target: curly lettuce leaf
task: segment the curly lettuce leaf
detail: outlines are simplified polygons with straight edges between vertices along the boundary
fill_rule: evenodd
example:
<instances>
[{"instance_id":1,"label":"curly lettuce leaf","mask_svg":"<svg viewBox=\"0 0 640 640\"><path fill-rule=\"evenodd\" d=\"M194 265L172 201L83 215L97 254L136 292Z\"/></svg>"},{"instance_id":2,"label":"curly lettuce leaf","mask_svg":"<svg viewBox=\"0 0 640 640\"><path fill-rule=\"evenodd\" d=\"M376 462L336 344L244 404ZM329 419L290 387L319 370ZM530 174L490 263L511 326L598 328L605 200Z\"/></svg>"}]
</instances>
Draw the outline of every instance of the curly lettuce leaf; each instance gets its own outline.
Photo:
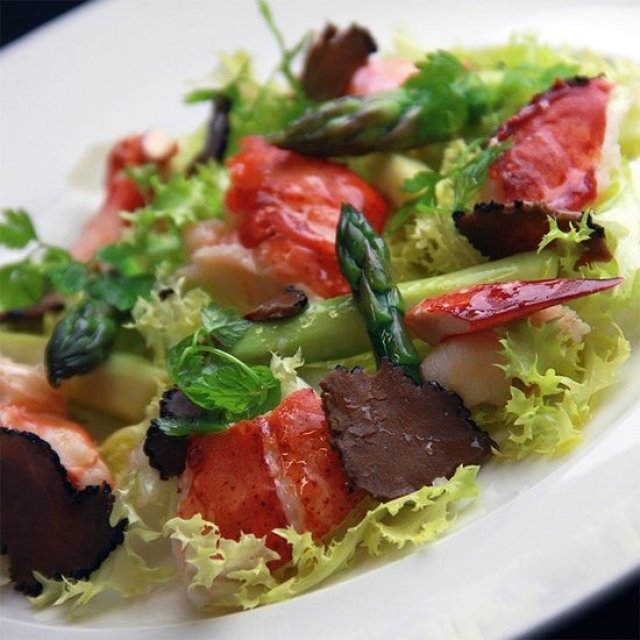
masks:
<instances>
[{"instance_id":1,"label":"curly lettuce leaf","mask_svg":"<svg viewBox=\"0 0 640 640\"><path fill-rule=\"evenodd\" d=\"M206 611L224 608L252 608L258 605L282 601L309 590L349 566L359 550L377 557L394 548L402 549L407 544L423 544L435 539L452 525L461 506L478 495L476 480L478 466L459 467L452 478L386 503L370 503L364 516L359 509L350 526L346 524L330 542L316 544L309 533L297 533L291 528L275 530L293 547L293 562L281 573L271 574L266 565L274 557L273 552L266 548L264 540L245 534L237 542L222 538L217 527L196 516L189 520L174 518L165 525L165 534L180 543L189 582L188 588L195 603Z\"/></svg>"},{"instance_id":2,"label":"curly lettuce leaf","mask_svg":"<svg viewBox=\"0 0 640 640\"><path fill-rule=\"evenodd\" d=\"M611 320L599 295L581 300L582 315L590 319L591 331L581 340L576 340L556 319L535 327L529 320L511 325L501 343L506 360L505 375L512 380L510 399L504 407L490 408L484 407L473 413L478 424L489 430L499 445L499 455L509 459L518 460L532 454L554 456L567 452L582 440L584 426L591 415L596 402L598 393L615 382L617 369L628 356L630 351L629 343Z\"/></svg>"},{"instance_id":3,"label":"curly lettuce leaf","mask_svg":"<svg viewBox=\"0 0 640 640\"><path fill-rule=\"evenodd\" d=\"M393 269L399 281L447 273L488 261L456 228L451 214L454 210L467 208L473 204L487 181L489 167L505 146L498 145L485 148L478 142L467 143L460 139L450 143L445 147L439 170L418 172L404 183L405 192L414 194L414 198L405 202L388 225L387 238L390 249Z\"/></svg>"},{"instance_id":4,"label":"curly lettuce leaf","mask_svg":"<svg viewBox=\"0 0 640 640\"><path fill-rule=\"evenodd\" d=\"M389 244L392 268L397 280L406 281L448 273L486 262L485 258L472 246L468 240L457 231L450 213L436 212L416 218L407 224L399 235Z\"/></svg>"},{"instance_id":5,"label":"curly lettuce leaf","mask_svg":"<svg viewBox=\"0 0 640 640\"><path fill-rule=\"evenodd\" d=\"M311 386L298 375L298 371L304 364L300 347L297 352L292 357L282 357L277 354L273 354L269 365L272 374L276 380L280 382L281 398L283 399L290 394L298 390Z\"/></svg>"},{"instance_id":6,"label":"curly lettuce leaf","mask_svg":"<svg viewBox=\"0 0 640 640\"><path fill-rule=\"evenodd\" d=\"M615 191L607 202L603 204L598 214L593 219L605 228L607 241L614 256L613 266L616 273L624 277L624 283L615 289L611 302L616 320L628 336L637 338L640 331L638 320L640 314L640 158L628 163L620 173L615 185Z\"/></svg>"},{"instance_id":7,"label":"curly lettuce leaf","mask_svg":"<svg viewBox=\"0 0 640 640\"><path fill-rule=\"evenodd\" d=\"M260 603L263 593L272 589L278 584L268 568L267 563L278 558L278 554L266 547L264 538L257 538L252 534L243 534L238 541L222 538L218 526L204 520L199 513L189 519L173 518L164 525L164 533L179 544L185 567L183 573L188 581L189 595L196 605L203 609L241 606L245 608L255 607Z\"/></svg>"},{"instance_id":8,"label":"curly lettuce leaf","mask_svg":"<svg viewBox=\"0 0 640 640\"><path fill-rule=\"evenodd\" d=\"M203 220L222 217L223 197L228 184L227 173L223 167L214 164L198 165L193 175L174 174L165 182L156 175L148 176L141 174L137 178L152 190L153 196L147 205L133 212L122 212L121 217L131 223L118 243L101 249L100 256L125 273L135 270L146 273L158 273L166 275L174 272L176 268L188 262L183 237L187 225Z\"/></svg>"},{"instance_id":9,"label":"curly lettuce leaf","mask_svg":"<svg viewBox=\"0 0 640 640\"><path fill-rule=\"evenodd\" d=\"M157 282L149 299L139 298L132 311L132 322L129 327L134 328L143 336L154 357L154 362L159 365L164 365L166 352L182 340L195 332L202 324L201 311L211 303L211 297L200 288L184 291L184 281L179 280L171 283Z\"/></svg>"}]
</instances>

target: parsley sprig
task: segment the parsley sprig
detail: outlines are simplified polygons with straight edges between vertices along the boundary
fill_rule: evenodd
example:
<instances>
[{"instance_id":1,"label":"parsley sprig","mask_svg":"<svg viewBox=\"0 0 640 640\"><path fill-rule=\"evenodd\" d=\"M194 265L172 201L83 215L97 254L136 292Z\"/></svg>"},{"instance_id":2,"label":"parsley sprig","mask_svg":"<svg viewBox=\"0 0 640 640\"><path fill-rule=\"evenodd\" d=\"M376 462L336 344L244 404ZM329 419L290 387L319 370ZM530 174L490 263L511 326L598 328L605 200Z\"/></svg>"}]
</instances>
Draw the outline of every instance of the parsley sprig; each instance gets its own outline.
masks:
<instances>
[{"instance_id":1,"label":"parsley sprig","mask_svg":"<svg viewBox=\"0 0 640 640\"><path fill-rule=\"evenodd\" d=\"M29 215L24 209L3 209L0 224L0 246L12 251L23 251L25 255L22 259L0 266L0 308L5 310L25 308L40 301L47 292L51 290L55 279L65 280L59 275L67 269L73 260L67 251L40 241Z\"/></svg>"},{"instance_id":2,"label":"parsley sprig","mask_svg":"<svg viewBox=\"0 0 640 640\"><path fill-rule=\"evenodd\" d=\"M449 212L469 207L487 182L490 167L510 143L504 142L487 146L480 139L470 144L463 158L448 170L440 172L436 171L420 171L404 182L403 190L415 195L401 207L387 226L387 233L391 234L406 223L408 219L417 214L442 212L443 208L438 199L437 187L446 180L449 184L452 194L452 204L446 207Z\"/></svg>"}]
</instances>

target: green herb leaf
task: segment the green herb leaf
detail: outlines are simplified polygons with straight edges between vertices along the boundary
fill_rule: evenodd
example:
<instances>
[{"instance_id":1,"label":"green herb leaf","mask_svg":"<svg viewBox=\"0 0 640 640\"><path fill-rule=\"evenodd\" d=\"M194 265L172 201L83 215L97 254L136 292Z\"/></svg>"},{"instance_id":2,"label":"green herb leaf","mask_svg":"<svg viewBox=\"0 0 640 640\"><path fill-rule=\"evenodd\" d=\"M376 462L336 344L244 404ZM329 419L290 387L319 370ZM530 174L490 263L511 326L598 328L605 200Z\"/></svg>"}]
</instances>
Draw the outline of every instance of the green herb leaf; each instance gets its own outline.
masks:
<instances>
[{"instance_id":1,"label":"green herb leaf","mask_svg":"<svg viewBox=\"0 0 640 640\"><path fill-rule=\"evenodd\" d=\"M0 267L0 308L7 309L17 309L27 307L39 301L44 295L47 289L48 281L37 266L26 260Z\"/></svg>"},{"instance_id":2,"label":"green herb leaf","mask_svg":"<svg viewBox=\"0 0 640 640\"><path fill-rule=\"evenodd\" d=\"M204 102L209 102L215 99L222 92L218 89L212 88L199 88L192 91L185 95L184 99L185 103L190 104L194 104Z\"/></svg>"},{"instance_id":3,"label":"green herb leaf","mask_svg":"<svg viewBox=\"0 0 640 640\"><path fill-rule=\"evenodd\" d=\"M296 94L302 94L303 92L300 81L296 73L292 69L292 63L305 45L307 40L306 36L300 40L298 44L291 48L287 48L285 40L275 21L272 11L268 4L265 0L258 0L258 4L259 10L270 31L277 43L281 54L281 60L278 68L283 74Z\"/></svg>"},{"instance_id":4,"label":"green herb leaf","mask_svg":"<svg viewBox=\"0 0 640 640\"><path fill-rule=\"evenodd\" d=\"M184 436L196 433L218 433L227 429L229 425L225 412L221 410L205 411L197 417L187 419L183 417L159 417L154 419L154 424L160 428L166 435L175 436Z\"/></svg>"},{"instance_id":5,"label":"green herb leaf","mask_svg":"<svg viewBox=\"0 0 640 640\"><path fill-rule=\"evenodd\" d=\"M417 63L418 73L411 75L405 82L403 86L409 89L432 89L439 85L448 86L458 79L468 76L470 73L456 56L446 51L438 51L427 54L426 59Z\"/></svg>"},{"instance_id":6,"label":"green herb leaf","mask_svg":"<svg viewBox=\"0 0 640 640\"><path fill-rule=\"evenodd\" d=\"M479 143L470 146L478 151L463 165L454 169L449 175L453 179L454 199L454 210L462 209L470 205L473 199L482 189L487 182L489 169L501 153L510 146L508 141L482 148Z\"/></svg>"},{"instance_id":7,"label":"green herb leaf","mask_svg":"<svg viewBox=\"0 0 640 640\"><path fill-rule=\"evenodd\" d=\"M22 249L31 242L37 240L37 236L35 229L27 212L22 209L4 209L2 212L5 222L0 222L0 246L4 246L13 249Z\"/></svg>"},{"instance_id":8,"label":"green herb leaf","mask_svg":"<svg viewBox=\"0 0 640 640\"><path fill-rule=\"evenodd\" d=\"M126 276L116 273L108 273L87 282L85 289L88 296L96 300L100 300L122 312L128 311L132 308L139 297L148 297L154 282L154 277L149 274L142 274L135 276Z\"/></svg>"},{"instance_id":9,"label":"green herb leaf","mask_svg":"<svg viewBox=\"0 0 640 640\"><path fill-rule=\"evenodd\" d=\"M77 262L71 262L67 264L52 268L49 272L50 277L53 287L61 293L67 295L80 292L85 286L88 280L87 269L85 265Z\"/></svg>"},{"instance_id":10,"label":"green herb leaf","mask_svg":"<svg viewBox=\"0 0 640 640\"><path fill-rule=\"evenodd\" d=\"M267 366L249 366L227 353L207 344L204 328L169 350L167 357L167 370L171 379L190 400L213 414L204 421L211 423L209 430L218 430L242 419L249 419L266 412L276 406L280 398L280 384ZM165 424L160 427L175 435L177 426ZM183 425L183 429L188 429L188 425ZM205 428L202 424L197 428Z\"/></svg>"},{"instance_id":11,"label":"green herb leaf","mask_svg":"<svg viewBox=\"0 0 640 640\"><path fill-rule=\"evenodd\" d=\"M418 193L425 190L432 195L437 184L443 177L440 173L429 171L421 171L405 181L402 187L403 192Z\"/></svg>"},{"instance_id":12,"label":"green herb leaf","mask_svg":"<svg viewBox=\"0 0 640 640\"><path fill-rule=\"evenodd\" d=\"M246 332L251 326L252 323L237 315L233 309L222 309L218 304L214 302L202 310L201 315L203 325L208 335L222 344L225 348L230 349Z\"/></svg>"},{"instance_id":13,"label":"green herb leaf","mask_svg":"<svg viewBox=\"0 0 640 640\"><path fill-rule=\"evenodd\" d=\"M134 245L127 242L123 242L115 244L108 245L99 249L97 253L97 258L99 261L112 266L118 272L124 275L136 275L140 273L142 269Z\"/></svg>"}]
</instances>

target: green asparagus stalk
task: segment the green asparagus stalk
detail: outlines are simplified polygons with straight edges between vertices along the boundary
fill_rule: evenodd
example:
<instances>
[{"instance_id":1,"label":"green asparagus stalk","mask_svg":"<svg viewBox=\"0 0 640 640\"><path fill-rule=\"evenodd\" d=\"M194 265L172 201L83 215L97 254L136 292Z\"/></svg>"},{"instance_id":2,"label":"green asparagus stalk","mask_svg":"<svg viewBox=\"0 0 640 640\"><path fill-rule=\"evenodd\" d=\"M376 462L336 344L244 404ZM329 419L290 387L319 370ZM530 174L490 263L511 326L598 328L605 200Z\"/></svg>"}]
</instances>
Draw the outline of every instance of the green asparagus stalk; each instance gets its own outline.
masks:
<instances>
[{"instance_id":1,"label":"green asparagus stalk","mask_svg":"<svg viewBox=\"0 0 640 640\"><path fill-rule=\"evenodd\" d=\"M132 424L143 419L147 406L160 389L169 384L165 371L155 367L142 357L126 354L112 353L107 361L86 375L78 376L64 382L63 387L65 394L74 404L93 411L119 419L128 424ZM0 355L24 364L35 365L43 362L47 341L46 336L0 331Z\"/></svg>"},{"instance_id":2,"label":"green asparagus stalk","mask_svg":"<svg viewBox=\"0 0 640 640\"><path fill-rule=\"evenodd\" d=\"M398 289L392 281L388 266L390 258L387 245L362 214L349 204L342 204L336 239L336 250L341 270L351 287L354 300L364 320L378 367L384 359L402 367L406 375L419 384L421 380L419 370L420 358L410 339L404 320L404 306Z\"/></svg>"},{"instance_id":3,"label":"green asparagus stalk","mask_svg":"<svg viewBox=\"0 0 640 640\"><path fill-rule=\"evenodd\" d=\"M417 71L399 88L362 96L348 96L327 102L309 110L282 131L272 135L269 141L278 146L311 155L330 156L341 155L354 156L379 151L404 151L424 146L428 143L449 140L466 132L495 107L496 92L465 64L450 53L440 51L429 54L425 60L417 64Z\"/></svg>"},{"instance_id":4,"label":"green asparagus stalk","mask_svg":"<svg viewBox=\"0 0 640 640\"><path fill-rule=\"evenodd\" d=\"M472 115L464 92L453 87L446 91L435 92L401 88L362 96L348 96L329 101L309 110L282 131L269 135L268 140L274 145L308 155L324 156L361 155L379 151L403 151L420 147L428 143L449 140L458 135L471 123Z\"/></svg>"},{"instance_id":5,"label":"green asparagus stalk","mask_svg":"<svg viewBox=\"0 0 640 640\"><path fill-rule=\"evenodd\" d=\"M316 105L292 122L282 131L273 134L268 138L272 144L308 155L327 156L355 156L380 151L404 151L421 147L430 143L447 141L459 136L489 134L497 124L513 114L529 100L530 96L548 87L553 78L573 75L577 71L572 65L560 64L551 68L532 65L523 76L523 85L514 84L513 75L496 69L481 74L475 72L450 53L439 51L428 55L426 60L417 64L418 70L399 88L362 96L347 96Z\"/></svg>"},{"instance_id":6,"label":"green asparagus stalk","mask_svg":"<svg viewBox=\"0 0 640 640\"><path fill-rule=\"evenodd\" d=\"M116 319L117 312L111 305L88 297L71 309L55 326L45 352L45 362L48 380L52 386L57 387L61 384L62 380L91 371L106 360L114 344L118 326Z\"/></svg>"},{"instance_id":7,"label":"green asparagus stalk","mask_svg":"<svg viewBox=\"0 0 640 640\"><path fill-rule=\"evenodd\" d=\"M311 304L304 313L289 319L277 322L256 324L231 349L232 354L245 362L269 362L272 351L284 356L293 356L300 347L306 363L342 359L369 351L371 347L364 322L350 295ZM423 299L480 283L504 282L516 279L541 279L557 276L557 258L550 252L536 253L527 253L477 265L452 273L398 284L399 291L407 307L413 306Z\"/></svg>"}]
</instances>

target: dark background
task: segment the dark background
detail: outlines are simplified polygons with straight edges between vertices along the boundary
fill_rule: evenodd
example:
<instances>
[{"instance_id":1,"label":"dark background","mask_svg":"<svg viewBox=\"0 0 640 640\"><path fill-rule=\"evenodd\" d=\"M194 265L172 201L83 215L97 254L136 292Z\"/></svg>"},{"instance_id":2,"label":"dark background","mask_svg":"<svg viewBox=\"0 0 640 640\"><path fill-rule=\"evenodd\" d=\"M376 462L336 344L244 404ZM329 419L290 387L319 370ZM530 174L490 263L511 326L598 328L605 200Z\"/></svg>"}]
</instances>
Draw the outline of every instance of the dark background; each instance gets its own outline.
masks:
<instances>
[{"instance_id":1,"label":"dark background","mask_svg":"<svg viewBox=\"0 0 640 640\"><path fill-rule=\"evenodd\" d=\"M554 623L519 640L640 640L640 577L637 573L625 580L585 608L567 616L559 623ZM3 47L40 25L78 6L94 0L0 0L0 47Z\"/></svg>"}]
</instances>

